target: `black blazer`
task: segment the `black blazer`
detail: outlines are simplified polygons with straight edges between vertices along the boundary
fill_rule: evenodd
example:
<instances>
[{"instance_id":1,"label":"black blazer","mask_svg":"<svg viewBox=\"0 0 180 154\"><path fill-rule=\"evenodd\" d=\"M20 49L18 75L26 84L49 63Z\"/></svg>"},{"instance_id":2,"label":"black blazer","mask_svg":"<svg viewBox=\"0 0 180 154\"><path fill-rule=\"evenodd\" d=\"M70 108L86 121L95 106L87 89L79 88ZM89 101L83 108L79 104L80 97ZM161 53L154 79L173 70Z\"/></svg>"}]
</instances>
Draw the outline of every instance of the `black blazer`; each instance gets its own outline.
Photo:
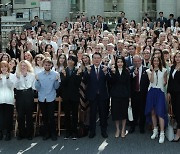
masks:
<instances>
[{"instance_id":1,"label":"black blazer","mask_svg":"<svg viewBox=\"0 0 180 154\"><path fill-rule=\"evenodd\" d=\"M167 21L167 27L171 27L171 22L169 18ZM176 19L173 19L173 26L175 26Z\"/></svg>"},{"instance_id":2,"label":"black blazer","mask_svg":"<svg viewBox=\"0 0 180 154\"><path fill-rule=\"evenodd\" d=\"M163 20L160 18L157 19L156 22L160 22L160 26L163 27L164 23L166 24L167 22L167 18L163 17Z\"/></svg>"},{"instance_id":3,"label":"black blazer","mask_svg":"<svg viewBox=\"0 0 180 154\"><path fill-rule=\"evenodd\" d=\"M19 49L16 49L16 52L14 53L13 49L10 49L6 48L6 53L8 53L11 57L12 58L18 59L17 58L20 60L20 53L21 53Z\"/></svg>"},{"instance_id":4,"label":"black blazer","mask_svg":"<svg viewBox=\"0 0 180 154\"><path fill-rule=\"evenodd\" d=\"M171 68L168 82L167 91L168 93L172 93L176 92L180 93L180 71L176 71L176 72L173 79L172 74L175 68L174 64Z\"/></svg>"},{"instance_id":5,"label":"black blazer","mask_svg":"<svg viewBox=\"0 0 180 154\"><path fill-rule=\"evenodd\" d=\"M65 77L63 73L60 73L61 81L61 94L63 101L74 101L79 102L80 100L80 98L79 89L82 77L82 75L77 75L77 70L75 68L72 70L72 74L70 75L68 66L65 70L66 71L66 75Z\"/></svg>"},{"instance_id":6,"label":"black blazer","mask_svg":"<svg viewBox=\"0 0 180 154\"><path fill-rule=\"evenodd\" d=\"M110 93L111 97L119 99L117 98L129 98L130 96L130 74L128 70L126 69L124 70L123 68L121 75L120 75L119 71L116 71L115 74L111 72L110 74L110 78L111 88Z\"/></svg>"},{"instance_id":7,"label":"black blazer","mask_svg":"<svg viewBox=\"0 0 180 154\"><path fill-rule=\"evenodd\" d=\"M146 71L147 69L147 68L142 66L142 71L140 83L140 92L145 96L147 93L149 85L149 79ZM135 69L134 65L133 67L130 68L131 83L131 94L134 95L135 93L136 82L136 78L134 76L133 78L133 73Z\"/></svg>"}]
</instances>

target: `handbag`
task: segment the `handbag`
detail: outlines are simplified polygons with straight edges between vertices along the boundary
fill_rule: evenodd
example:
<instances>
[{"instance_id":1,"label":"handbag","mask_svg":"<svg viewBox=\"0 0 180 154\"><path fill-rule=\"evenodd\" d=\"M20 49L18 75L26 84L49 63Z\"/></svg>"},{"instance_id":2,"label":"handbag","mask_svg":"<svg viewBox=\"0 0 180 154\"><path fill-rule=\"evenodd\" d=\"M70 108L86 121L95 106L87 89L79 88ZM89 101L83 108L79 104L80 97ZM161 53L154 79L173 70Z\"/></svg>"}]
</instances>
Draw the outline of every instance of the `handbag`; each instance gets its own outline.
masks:
<instances>
[{"instance_id":1,"label":"handbag","mask_svg":"<svg viewBox=\"0 0 180 154\"><path fill-rule=\"evenodd\" d=\"M168 127L166 129L165 134L168 140L171 141L174 139L174 132L173 125L174 121L173 123L173 117L172 106L169 102L168 113Z\"/></svg>"},{"instance_id":2,"label":"handbag","mask_svg":"<svg viewBox=\"0 0 180 154\"><path fill-rule=\"evenodd\" d=\"M131 102L129 102L128 113L128 119L129 121L133 121L133 115L132 111Z\"/></svg>"}]
</instances>

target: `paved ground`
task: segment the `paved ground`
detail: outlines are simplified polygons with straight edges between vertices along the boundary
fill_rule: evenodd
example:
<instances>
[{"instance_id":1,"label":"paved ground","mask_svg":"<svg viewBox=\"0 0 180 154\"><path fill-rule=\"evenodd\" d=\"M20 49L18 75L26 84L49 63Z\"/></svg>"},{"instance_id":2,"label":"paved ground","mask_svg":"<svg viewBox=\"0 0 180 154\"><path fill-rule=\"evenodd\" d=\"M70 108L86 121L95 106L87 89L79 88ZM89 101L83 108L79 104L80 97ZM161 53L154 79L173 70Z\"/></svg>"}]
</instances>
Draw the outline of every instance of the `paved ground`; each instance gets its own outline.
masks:
<instances>
[{"instance_id":1,"label":"paved ground","mask_svg":"<svg viewBox=\"0 0 180 154\"><path fill-rule=\"evenodd\" d=\"M74 154L100 154L98 153L107 154L120 154L118 153L125 154L179 154L180 152L180 142L178 143L172 143L166 140L164 144L160 144L158 143L158 139L154 140L150 139L151 132L146 130L146 134L143 135L139 133L138 128L134 134L128 134L125 139L118 138L118 139L114 138L114 124L113 124L110 119L108 130L109 138L105 140L101 136L99 131L99 127L97 127L97 136L93 139L89 139L88 137L82 138L79 139L75 141L70 139L68 140L64 140L63 138L63 134L59 137L57 141L50 141L52 140L43 141L41 137L37 137L35 138L31 141L26 140L26 139L19 141L17 141L15 137L11 141L5 142L7 141L0 141L0 153L5 154L20 154L24 153L31 154L45 154L49 153Z\"/></svg>"}]
</instances>

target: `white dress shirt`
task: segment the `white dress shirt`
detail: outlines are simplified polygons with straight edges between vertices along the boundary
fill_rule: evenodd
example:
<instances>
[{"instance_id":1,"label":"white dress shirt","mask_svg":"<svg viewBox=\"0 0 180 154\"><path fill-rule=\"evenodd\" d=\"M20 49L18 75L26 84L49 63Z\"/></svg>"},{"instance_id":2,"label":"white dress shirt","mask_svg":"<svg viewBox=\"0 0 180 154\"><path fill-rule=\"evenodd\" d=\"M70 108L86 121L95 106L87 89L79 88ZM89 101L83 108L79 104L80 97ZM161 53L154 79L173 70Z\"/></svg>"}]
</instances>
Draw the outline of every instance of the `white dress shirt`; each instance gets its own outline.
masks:
<instances>
[{"instance_id":1,"label":"white dress shirt","mask_svg":"<svg viewBox=\"0 0 180 154\"><path fill-rule=\"evenodd\" d=\"M34 73L32 73L28 72L26 76L24 76L21 74L19 78L17 77L15 78L17 78L15 86L17 90L21 90L28 89L30 88L35 89L35 77Z\"/></svg>"}]
</instances>

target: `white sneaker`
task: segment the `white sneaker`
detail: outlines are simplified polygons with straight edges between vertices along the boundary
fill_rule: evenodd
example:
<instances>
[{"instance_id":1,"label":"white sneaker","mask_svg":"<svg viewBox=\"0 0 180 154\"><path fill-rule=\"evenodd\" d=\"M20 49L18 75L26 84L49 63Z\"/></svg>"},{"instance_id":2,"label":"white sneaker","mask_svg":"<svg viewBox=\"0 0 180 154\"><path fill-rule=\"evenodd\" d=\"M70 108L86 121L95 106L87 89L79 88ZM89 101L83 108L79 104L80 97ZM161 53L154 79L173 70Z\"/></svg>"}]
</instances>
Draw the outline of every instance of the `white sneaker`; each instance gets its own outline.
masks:
<instances>
[{"instance_id":1,"label":"white sneaker","mask_svg":"<svg viewBox=\"0 0 180 154\"><path fill-rule=\"evenodd\" d=\"M159 143L164 143L165 135L163 130L161 133L160 131Z\"/></svg>"},{"instance_id":2,"label":"white sneaker","mask_svg":"<svg viewBox=\"0 0 180 154\"><path fill-rule=\"evenodd\" d=\"M153 130L153 135L152 133L151 139L156 139L154 138L158 137L158 128L156 126Z\"/></svg>"}]
</instances>

